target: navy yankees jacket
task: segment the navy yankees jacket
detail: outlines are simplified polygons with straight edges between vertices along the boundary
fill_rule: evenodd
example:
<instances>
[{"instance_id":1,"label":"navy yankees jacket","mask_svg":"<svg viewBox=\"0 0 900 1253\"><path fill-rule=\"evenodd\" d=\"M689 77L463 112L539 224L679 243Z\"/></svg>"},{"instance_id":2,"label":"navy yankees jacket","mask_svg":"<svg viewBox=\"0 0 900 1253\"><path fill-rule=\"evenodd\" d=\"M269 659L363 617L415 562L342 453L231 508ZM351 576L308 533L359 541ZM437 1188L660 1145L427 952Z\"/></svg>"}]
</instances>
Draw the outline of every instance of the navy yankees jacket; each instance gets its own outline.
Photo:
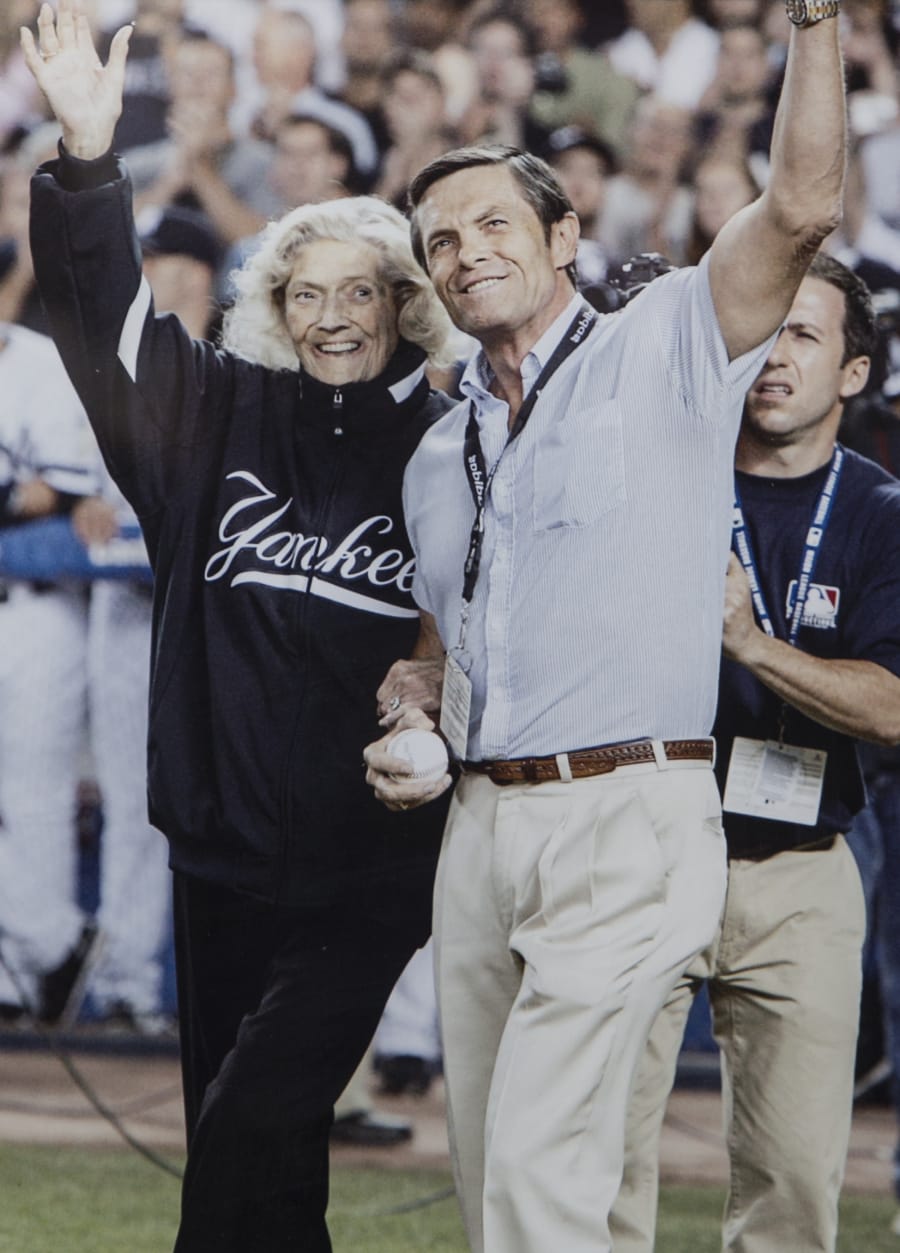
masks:
<instances>
[{"instance_id":1,"label":"navy yankees jacket","mask_svg":"<svg viewBox=\"0 0 900 1253\"><path fill-rule=\"evenodd\" d=\"M140 520L155 577L148 769L150 820L168 836L174 869L274 901L323 907L338 899L384 920L429 926L431 883L446 805L443 801L401 815L387 812L364 782L363 747L378 736L375 691L392 661L409 654L419 627L411 592L413 558L400 507L404 467L426 427L451 405L445 395L428 390L421 350L402 342L382 377L336 390L300 373L255 366L190 337L175 316L155 316L134 230L128 174L113 156L86 163L64 155L38 169L32 183L32 246L37 277L58 347L94 428L109 469Z\"/></svg>"}]
</instances>

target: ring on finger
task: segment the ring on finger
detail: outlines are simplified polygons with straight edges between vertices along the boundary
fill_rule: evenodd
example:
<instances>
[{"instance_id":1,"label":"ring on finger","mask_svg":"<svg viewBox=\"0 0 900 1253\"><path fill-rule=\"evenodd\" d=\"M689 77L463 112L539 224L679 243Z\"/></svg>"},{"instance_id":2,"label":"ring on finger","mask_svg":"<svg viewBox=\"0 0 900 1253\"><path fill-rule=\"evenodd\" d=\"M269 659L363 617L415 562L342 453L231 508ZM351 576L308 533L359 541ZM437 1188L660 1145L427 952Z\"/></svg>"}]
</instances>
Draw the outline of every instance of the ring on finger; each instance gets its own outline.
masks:
<instances>
[{"instance_id":1,"label":"ring on finger","mask_svg":"<svg viewBox=\"0 0 900 1253\"><path fill-rule=\"evenodd\" d=\"M388 705L389 711L394 712L400 707L401 699L399 695L395 694L390 700Z\"/></svg>"}]
</instances>

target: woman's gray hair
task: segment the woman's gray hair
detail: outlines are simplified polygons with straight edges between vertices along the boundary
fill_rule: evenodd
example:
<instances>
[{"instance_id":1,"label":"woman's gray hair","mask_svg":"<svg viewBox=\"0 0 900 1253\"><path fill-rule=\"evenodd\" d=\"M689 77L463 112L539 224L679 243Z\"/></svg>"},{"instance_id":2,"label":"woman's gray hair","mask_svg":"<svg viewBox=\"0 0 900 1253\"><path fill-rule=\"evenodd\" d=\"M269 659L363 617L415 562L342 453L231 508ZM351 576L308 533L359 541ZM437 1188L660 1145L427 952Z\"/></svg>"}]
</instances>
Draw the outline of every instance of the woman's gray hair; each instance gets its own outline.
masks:
<instances>
[{"instance_id":1,"label":"woman's gray hair","mask_svg":"<svg viewBox=\"0 0 900 1253\"><path fill-rule=\"evenodd\" d=\"M379 252L381 279L393 289L398 311L398 331L403 338L421 347L435 366L450 365L454 358L450 344L454 329L429 280L413 256L408 221L390 203L373 196L359 196L299 207L266 226L261 234L259 247L231 277L237 298L223 319L222 347L243 359L275 369L299 369L298 357L287 328L284 312L284 293L298 254L306 245L317 241L366 242Z\"/></svg>"}]
</instances>

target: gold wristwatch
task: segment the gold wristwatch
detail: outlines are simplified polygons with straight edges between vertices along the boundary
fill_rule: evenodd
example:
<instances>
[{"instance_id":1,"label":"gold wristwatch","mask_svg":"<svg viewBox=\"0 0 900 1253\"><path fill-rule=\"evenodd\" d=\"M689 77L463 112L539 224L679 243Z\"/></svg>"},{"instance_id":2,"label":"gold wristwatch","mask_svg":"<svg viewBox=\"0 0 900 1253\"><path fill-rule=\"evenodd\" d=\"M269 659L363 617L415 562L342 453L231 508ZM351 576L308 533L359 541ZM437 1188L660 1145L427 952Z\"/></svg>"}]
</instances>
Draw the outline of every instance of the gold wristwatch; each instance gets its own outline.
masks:
<instances>
[{"instance_id":1,"label":"gold wristwatch","mask_svg":"<svg viewBox=\"0 0 900 1253\"><path fill-rule=\"evenodd\" d=\"M793 24L799 27L808 27L824 19L835 18L840 14L840 0L785 0L787 16Z\"/></svg>"}]
</instances>

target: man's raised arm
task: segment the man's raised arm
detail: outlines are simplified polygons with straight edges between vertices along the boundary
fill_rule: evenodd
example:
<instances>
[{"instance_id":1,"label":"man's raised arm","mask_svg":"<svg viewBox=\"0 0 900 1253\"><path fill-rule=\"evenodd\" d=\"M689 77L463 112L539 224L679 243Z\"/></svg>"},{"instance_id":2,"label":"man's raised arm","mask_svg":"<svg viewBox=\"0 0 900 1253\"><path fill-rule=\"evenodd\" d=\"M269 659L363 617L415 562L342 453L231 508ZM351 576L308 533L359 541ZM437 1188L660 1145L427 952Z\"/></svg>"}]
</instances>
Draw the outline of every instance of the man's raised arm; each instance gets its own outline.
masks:
<instances>
[{"instance_id":1,"label":"man's raised arm","mask_svg":"<svg viewBox=\"0 0 900 1253\"><path fill-rule=\"evenodd\" d=\"M716 313L731 360L763 342L783 321L809 262L821 243L840 222L845 164L846 134L846 108L837 16L839 5L808 2L809 10L825 10L835 14L792 32L785 77L775 121L769 182L761 197L729 221L718 235L711 249L710 277Z\"/></svg>"}]
</instances>

